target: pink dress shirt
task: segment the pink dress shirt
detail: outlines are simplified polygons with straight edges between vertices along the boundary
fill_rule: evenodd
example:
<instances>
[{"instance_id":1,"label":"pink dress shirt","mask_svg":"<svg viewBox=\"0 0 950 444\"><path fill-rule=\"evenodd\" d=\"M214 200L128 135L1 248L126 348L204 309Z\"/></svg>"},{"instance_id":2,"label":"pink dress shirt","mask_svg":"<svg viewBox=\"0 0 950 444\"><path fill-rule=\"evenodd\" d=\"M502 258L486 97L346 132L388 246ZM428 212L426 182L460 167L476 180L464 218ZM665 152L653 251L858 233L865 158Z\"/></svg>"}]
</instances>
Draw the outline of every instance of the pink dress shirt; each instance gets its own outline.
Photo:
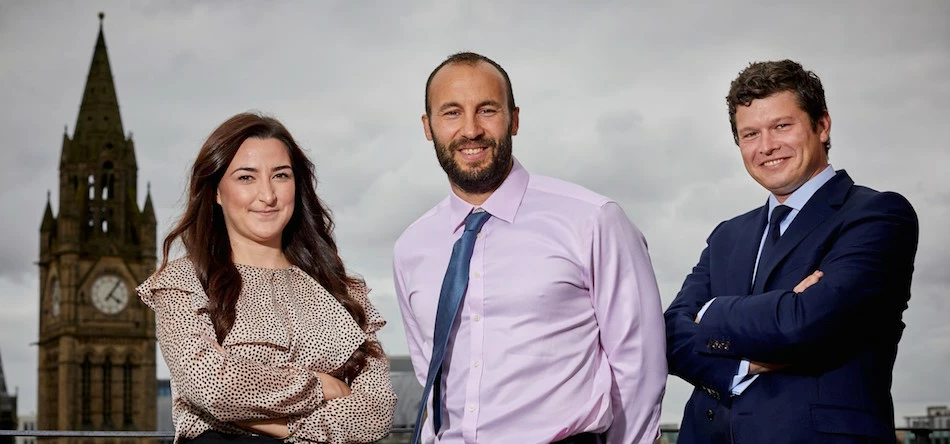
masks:
<instances>
[{"instance_id":1,"label":"pink dress shirt","mask_svg":"<svg viewBox=\"0 0 950 444\"><path fill-rule=\"evenodd\" d=\"M547 443L585 432L607 432L608 444L652 443L658 435L661 403L666 381L665 332L658 289L644 237L616 203L574 184L529 173L516 160L508 178L481 207L493 216L483 227L475 243L468 288L449 344L443 371L443 428L436 437L430 418L424 423L423 443ZM394 279L415 374L422 385L426 380L440 289L454 242L461 236L464 218L474 207L452 194L410 226L396 242L394 254Z\"/></svg>"}]
</instances>

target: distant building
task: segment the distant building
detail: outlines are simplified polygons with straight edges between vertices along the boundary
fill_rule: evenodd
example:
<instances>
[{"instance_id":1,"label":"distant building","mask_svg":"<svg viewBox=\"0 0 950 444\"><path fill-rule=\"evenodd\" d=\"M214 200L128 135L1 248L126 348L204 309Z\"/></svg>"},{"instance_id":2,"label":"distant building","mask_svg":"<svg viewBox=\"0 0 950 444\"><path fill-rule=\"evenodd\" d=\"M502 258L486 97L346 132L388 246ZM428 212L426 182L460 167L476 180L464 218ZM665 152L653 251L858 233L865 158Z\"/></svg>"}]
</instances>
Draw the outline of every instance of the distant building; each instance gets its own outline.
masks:
<instances>
[{"instance_id":1,"label":"distant building","mask_svg":"<svg viewBox=\"0 0 950 444\"><path fill-rule=\"evenodd\" d=\"M905 416L906 428L911 429L950 429L950 408L947 406L929 406L925 416ZM950 431L946 430L936 430L930 433L929 444L950 444ZM903 442L906 444L912 444L923 441L915 439L914 434L919 432L905 434Z\"/></svg>"},{"instance_id":2,"label":"distant building","mask_svg":"<svg viewBox=\"0 0 950 444\"><path fill-rule=\"evenodd\" d=\"M906 416L907 428L950 428L950 408L947 406L928 406L926 416Z\"/></svg>"},{"instance_id":3,"label":"distant building","mask_svg":"<svg viewBox=\"0 0 950 444\"><path fill-rule=\"evenodd\" d=\"M420 403L423 388L416 378L410 358L406 356L390 356L390 372L394 391L398 398L393 423L393 428L413 428ZM395 433L378 442L382 444L407 444L411 442L412 435L408 433Z\"/></svg>"},{"instance_id":4,"label":"distant building","mask_svg":"<svg viewBox=\"0 0 950 444\"><path fill-rule=\"evenodd\" d=\"M19 416L19 422L17 430L24 431L33 431L37 430L36 425L36 414L30 414ZM15 444L36 444L36 437L30 436L19 436L14 439Z\"/></svg>"},{"instance_id":5,"label":"distant building","mask_svg":"<svg viewBox=\"0 0 950 444\"><path fill-rule=\"evenodd\" d=\"M172 414L172 392L169 379L157 379L157 403L156 407L157 417L157 431L168 432L175 432ZM163 438L158 440L160 444L173 444L174 438Z\"/></svg>"},{"instance_id":6,"label":"distant building","mask_svg":"<svg viewBox=\"0 0 950 444\"><path fill-rule=\"evenodd\" d=\"M662 424L660 424L661 433L660 437L655 441L655 444L677 444L678 435L679 423L668 423Z\"/></svg>"},{"instance_id":7,"label":"distant building","mask_svg":"<svg viewBox=\"0 0 950 444\"><path fill-rule=\"evenodd\" d=\"M390 372L394 390L398 398L394 419L394 427L413 427L415 422L422 394L423 387L419 383L415 375L410 358L407 356L397 356L395 357L390 357Z\"/></svg>"},{"instance_id":8,"label":"distant building","mask_svg":"<svg viewBox=\"0 0 950 444\"><path fill-rule=\"evenodd\" d=\"M2 360L0 360L0 430L17 430L17 395L9 393L7 387L3 371ZM14 444L13 437L0 437L0 444Z\"/></svg>"}]
</instances>

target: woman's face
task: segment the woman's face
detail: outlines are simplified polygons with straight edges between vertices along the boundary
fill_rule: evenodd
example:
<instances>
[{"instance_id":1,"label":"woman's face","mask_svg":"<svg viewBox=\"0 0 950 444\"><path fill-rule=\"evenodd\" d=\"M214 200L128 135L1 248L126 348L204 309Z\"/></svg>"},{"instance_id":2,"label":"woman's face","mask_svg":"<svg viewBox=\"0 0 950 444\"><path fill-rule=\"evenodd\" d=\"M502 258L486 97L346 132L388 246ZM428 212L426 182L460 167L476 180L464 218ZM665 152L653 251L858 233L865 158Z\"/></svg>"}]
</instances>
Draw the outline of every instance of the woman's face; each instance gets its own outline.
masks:
<instances>
[{"instance_id":1,"label":"woman's face","mask_svg":"<svg viewBox=\"0 0 950 444\"><path fill-rule=\"evenodd\" d=\"M216 200L222 209L232 248L238 245L257 244L280 248L282 232L293 214L295 202L295 182L287 147L279 140L272 138L265 139L249 138L242 143L227 169L218 186Z\"/></svg>"}]
</instances>

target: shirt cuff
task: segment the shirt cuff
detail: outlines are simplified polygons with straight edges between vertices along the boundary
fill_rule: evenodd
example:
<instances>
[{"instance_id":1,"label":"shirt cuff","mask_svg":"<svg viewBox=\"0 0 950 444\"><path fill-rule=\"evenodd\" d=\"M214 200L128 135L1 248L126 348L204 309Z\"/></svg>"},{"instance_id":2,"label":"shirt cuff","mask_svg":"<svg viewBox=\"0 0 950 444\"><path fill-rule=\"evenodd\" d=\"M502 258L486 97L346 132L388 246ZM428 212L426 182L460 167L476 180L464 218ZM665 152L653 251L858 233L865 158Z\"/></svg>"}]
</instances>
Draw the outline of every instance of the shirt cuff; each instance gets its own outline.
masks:
<instances>
[{"instance_id":1,"label":"shirt cuff","mask_svg":"<svg viewBox=\"0 0 950 444\"><path fill-rule=\"evenodd\" d=\"M706 302L698 313L696 317L697 324L701 320L704 314L710 305L717 298L712 298L712 299ZM747 370L748 366L746 366Z\"/></svg>"},{"instance_id":2,"label":"shirt cuff","mask_svg":"<svg viewBox=\"0 0 950 444\"><path fill-rule=\"evenodd\" d=\"M748 360L743 359L739 364L736 375L733 378L730 389L733 396L740 396L744 391L759 375L748 375L750 364Z\"/></svg>"}]
</instances>

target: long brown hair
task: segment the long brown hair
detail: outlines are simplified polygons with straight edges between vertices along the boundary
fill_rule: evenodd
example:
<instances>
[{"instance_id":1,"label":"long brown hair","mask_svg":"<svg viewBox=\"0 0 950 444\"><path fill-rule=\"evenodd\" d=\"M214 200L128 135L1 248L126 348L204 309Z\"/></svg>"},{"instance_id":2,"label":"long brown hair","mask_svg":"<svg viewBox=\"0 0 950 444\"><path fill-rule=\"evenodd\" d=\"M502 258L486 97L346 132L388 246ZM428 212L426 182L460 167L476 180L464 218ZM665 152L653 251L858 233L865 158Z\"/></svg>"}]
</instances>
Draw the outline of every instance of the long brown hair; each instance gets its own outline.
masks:
<instances>
[{"instance_id":1,"label":"long brown hair","mask_svg":"<svg viewBox=\"0 0 950 444\"><path fill-rule=\"evenodd\" d=\"M360 279L347 275L332 234L334 225L330 213L316 194L314 166L284 126L274 118L251 113L241 113L230 118L214 130L201 148L192 169L187 207L180 220L164 240L162 268L167 264L170 249L175 240L180 239L196 271L197 276L209 299L206 311L213 323L218 342L222 343L232 327L236 317L236 305L242 286L242 279L233 261L230 242L222 211L215 198L219 183L242 143L249 138L280 140L288 150L296 186L294 212L282 233L282 250L288 261L310 275L340 302L364 331L368 328L365 308L348 293L348 287L364 284ZM380 358L383 350L376 341L365 341L334 375L349 383L361 372L370 356Z\"/></svg>"}]
</instances>

